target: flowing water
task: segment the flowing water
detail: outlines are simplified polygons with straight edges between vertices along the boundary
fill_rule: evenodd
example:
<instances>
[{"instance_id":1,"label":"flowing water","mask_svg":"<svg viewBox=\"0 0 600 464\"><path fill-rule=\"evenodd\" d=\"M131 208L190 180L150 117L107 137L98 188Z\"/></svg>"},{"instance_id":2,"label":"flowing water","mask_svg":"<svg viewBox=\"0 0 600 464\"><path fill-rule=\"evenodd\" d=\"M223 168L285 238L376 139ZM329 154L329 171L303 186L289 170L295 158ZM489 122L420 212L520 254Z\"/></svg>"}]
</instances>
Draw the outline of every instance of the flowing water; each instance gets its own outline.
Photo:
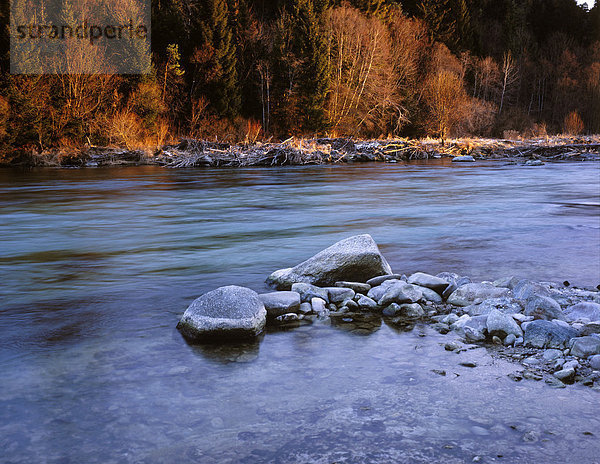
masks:
<instances>
[{"instance_id":1,"label":"flowing water","mask_svg":"<svg viewBox=\"0 0 600 464\"><path fill-rule=\"evenodd\" d=\"M264 291L264 278L275 269L292 266L343 237L370 232L397 273L454 271L481 280L513 275L593 287L600 283L600 165L596 163L552 164L533 168L497 163L477 163L466 166L439 161L408 164L235 169L170 170L154 167L66 170L0 171L0 463L225 462L382 462L600 462L600 393L577 385L558 390L536 381L513 382L505 375L518 367L492 358L483 347L458 354L444 351L443 342L449 339L421 325L397 327L378 317L340 324L317 323L288 331L271 330L255 343L237 346L195 346L185 343L174 326L192 299L221 285L236 284ZM466 359L478 363L474 370L458 364ZM431 370L446 370L445 377Z\"/></svg>"}]
</instances>

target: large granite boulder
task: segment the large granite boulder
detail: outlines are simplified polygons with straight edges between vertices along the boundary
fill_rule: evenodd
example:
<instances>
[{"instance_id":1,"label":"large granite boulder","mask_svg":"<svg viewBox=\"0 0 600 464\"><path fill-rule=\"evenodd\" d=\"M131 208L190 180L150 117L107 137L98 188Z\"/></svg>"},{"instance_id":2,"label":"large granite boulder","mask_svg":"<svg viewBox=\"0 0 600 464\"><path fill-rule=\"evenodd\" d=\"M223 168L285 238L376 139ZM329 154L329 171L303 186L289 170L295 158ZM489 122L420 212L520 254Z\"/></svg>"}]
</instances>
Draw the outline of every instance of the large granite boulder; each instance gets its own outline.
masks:
<instances>
[{"instance_id":1,"label":"large granite boulder","mask_svg":"<svg viewBox=\"0 0 600 464\"><path fill-rule=\"evenodd\" d=\"M179 321L177 327L186 338L196 341L234 340L252 338L261 333L266 323L267 312L258 294L253 290L243 287L233 285L218 288L199 297L189 306Z\"/></svg>"},{"instance_id":2,"label":"large granite boulder","mask_svg":"<svg viewBox=\"0 0 600 464\"><path fill-rule=\"evenodd\" d=\"M566 327L546 320L535 320L525 325L524 336L524 345L539 348L551 348L564 349L571 338L576 337L578 333L575 329Z\"/></svg>"},{"instance_id":3,"label":"large granite boulder","mask_svg":"<svg viewBox=\"0 0 600 464\"><path fill-rule=\"evenodd\" d=\"M274 318L291 313L295 313L299 312L301 301L299 292L289 291L280 291L276 292L272 292L258 295L263 303L267 312L267 316L270 318Z\"/></svg>"},{"instance_id":4,"label":"large granite boulder","mask_svg":"<svg viewBox=\"0 0 600 464\"><path fill-rule=\"evenodd\" d=\"M460 286L448 297L447 302L456 306L466 306L491 298L499 298L512 296L512 292L507 288L501 287L497 287L491 284L485 283L467 283L467 284Z\"/></svg>"},{"instance_id":5,"label":"large granite boulder","mask_svg":"<svg viewBox=\"0 0 600 464\"><path fill-rule=\"evenodd\" d=\"M373 277L385 274L391 274L392 270L370 235L366 234L349 237L336 243L303 262L292 268L277 270L266 279L268 284L279 289L289 289L293 283L302 282L322 286L332 286L338 281L353 281L364 282Z\"/></svg>"}]
</instances>

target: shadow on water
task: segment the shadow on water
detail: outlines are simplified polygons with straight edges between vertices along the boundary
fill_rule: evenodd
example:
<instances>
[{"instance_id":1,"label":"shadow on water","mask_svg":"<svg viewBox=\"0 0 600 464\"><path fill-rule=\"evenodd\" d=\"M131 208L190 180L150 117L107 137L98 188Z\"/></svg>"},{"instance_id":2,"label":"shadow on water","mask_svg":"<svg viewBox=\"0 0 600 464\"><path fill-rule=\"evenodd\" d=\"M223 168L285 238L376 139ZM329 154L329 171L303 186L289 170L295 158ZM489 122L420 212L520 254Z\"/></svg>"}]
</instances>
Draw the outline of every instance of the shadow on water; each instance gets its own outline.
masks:
<instances>
[{"instance_id":1,"label":"shadow on water","mask_svg":"<svg viewBox=\"0 0 600 464\"><path fill-rule=\"evenodd\" d=\"M353 335L364 336L372 335L380 329L382 324L381 316L377 314L363 313L348 313L331 317L331 326L342 331L348 332Z\"/></svg>"},{"instance_id":2,"label":"shadow on water","mask_svg":"<svg viewBox=\"0 0 600 464\"><path fill-rule=\"evenodd\" d=\"M209 361L222 364L237 363L247 363L255 361L259 355L260 346L261 342L264 338L264 333L255 339L242 342L235 342L233 341L225 343L201 343L193 342L182 337L191 349L193 353Z\"/></svg>"}]
</instances>

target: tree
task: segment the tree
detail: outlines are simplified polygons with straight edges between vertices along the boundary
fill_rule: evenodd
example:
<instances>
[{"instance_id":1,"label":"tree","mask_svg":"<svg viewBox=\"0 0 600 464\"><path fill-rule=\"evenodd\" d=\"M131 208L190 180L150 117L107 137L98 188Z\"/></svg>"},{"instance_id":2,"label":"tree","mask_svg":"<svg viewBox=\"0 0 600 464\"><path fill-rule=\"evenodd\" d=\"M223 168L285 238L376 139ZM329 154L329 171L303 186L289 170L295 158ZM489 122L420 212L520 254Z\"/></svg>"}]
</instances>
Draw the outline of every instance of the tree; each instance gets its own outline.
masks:
<instances>
[{"instance_id":1,"label":"tree","mask_svg":"<svg viewBox=\"0 0 600 464\"><path fill-rule=\"evenodd\" d=\"M443 143L457 123L463 118L466 104L468 101L462 82L455 73L447 71L439 71L428 79L425 85L425 100L430 112L429 117L430 128L435 135L439 136Z\"/></svg>"},{"instance_id":2,"label":"tree","mask_svg":"<svg viewBox=\"0 0 600 464\"><path fill-rule=\"evenodd\" d=\"M197 77L203 81L203 90L208 97L214 110L223 116L232 118L238 115L241 103L241 95L238 81L236 47L231 26L228 6L226 0L203 0L201 11L203 20L200 24L200 32L203 42L202 48L196 50L195 57L196 64L201 64Z\"/></svg>"},{"instance_id":3,"label":"tree","mask_svg":"<svg viewBox=\"0 0 600 464\"><path fill-rule=\"evenodd\" d=\"M517 71L516 64L512 56L511 52L507 52L504 56L501 71L501 83L500 100L498 114L501 114L505 103L505 100L510 90L512 85L517 81L518 77Z\"/></svg>"},{"instance_id":4,"label":"tree","mask_svg":"<svg viewBox=\"0 0 600 464\"><path fill-rule=\"evenodd\" d=\"M302 124L303 128L308 131L319 131L327 128L328 122L325 109L329 87L329 55L318 9L323 9L323 2L315 4L321 7L315 10L312 0L294 0L293 9L295 40L295 47L296 56L305 58L300 77L300 87L303 117Z\"/></svg>"}]
</instances>

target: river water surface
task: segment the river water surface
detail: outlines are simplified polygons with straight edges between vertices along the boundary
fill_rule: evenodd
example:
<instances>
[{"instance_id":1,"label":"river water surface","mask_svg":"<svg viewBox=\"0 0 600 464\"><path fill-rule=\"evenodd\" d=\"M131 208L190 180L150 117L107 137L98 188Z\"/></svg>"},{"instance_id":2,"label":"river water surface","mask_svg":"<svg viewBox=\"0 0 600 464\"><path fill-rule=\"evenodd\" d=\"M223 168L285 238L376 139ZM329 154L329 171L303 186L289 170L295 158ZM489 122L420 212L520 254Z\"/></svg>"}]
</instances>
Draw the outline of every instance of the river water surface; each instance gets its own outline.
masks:
<instances>
[{"instance_id":1,"label":"river water surface","mask_svg":"<svg viewBox=\"0 0 600 464\"><path fill-rule=\"evenodd\" d=\"M519 367L493 359L483 347L457 355L442 348L447 338L423 326L396 327L375 317L336 326L323 322L289 331L271 331L251 345L217 347L188 345L174 328L187 305L201 294L222 285L237 284L264 291L264 278L275 269L292 266L340 239L359 233L371 233L394 270L399 273L452 271L480 280L512 275L592 287L600 283L600 165L596 163L550 164L536 168L485 162L459 166L439 161L411 164L234 169L171 170L154 167L66 170L0 171L0 463L233 462L366 462L600 462L600 393L577 385L558 390L536 381L513 382L506 375ZM466 359L477 362L474 370L458 364ZM443 377L431 369L447 371Z\"/></svg>"}]
</instances>

